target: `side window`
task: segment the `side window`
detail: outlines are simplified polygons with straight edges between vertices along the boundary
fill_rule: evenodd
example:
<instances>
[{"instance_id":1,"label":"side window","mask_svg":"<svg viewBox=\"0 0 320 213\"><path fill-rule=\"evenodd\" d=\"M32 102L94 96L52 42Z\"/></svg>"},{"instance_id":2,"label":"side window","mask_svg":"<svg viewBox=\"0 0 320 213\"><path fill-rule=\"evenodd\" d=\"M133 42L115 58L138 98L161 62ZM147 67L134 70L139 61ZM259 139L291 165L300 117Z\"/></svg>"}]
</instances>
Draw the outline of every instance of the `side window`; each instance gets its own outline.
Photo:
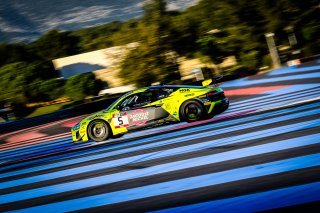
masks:
<instances>
[{"instance_id":1,"label":"side window","mask_svg":"<svg viewBox=\"0 0 320 213\"><path fill-rule=\"evenodd\" d=\"M150 103L154 101L155 97L154 98L154 93L151 91L145 91L147 92L139 93L138 100L136 102L134 107L137 107L145 105Z\"/></svg>"},{"instance_id":2,"label":"side window","mask_svg":"<svg viewBox=\"0 0 320 213\"><path fill-rule=\"evenodd\" d=\"M120 104L122 108L127 107L129 107L135 104L138 99L138 95L136 94L128 97Z\"/></svg>"},{"instance_id":3,"label":"side window","mask_svg":"<svg viewBox=\"0 0 320 213\"><path fill-rule=\"evenodd\" d=\"M154 102L154 93L150 91L146 91L148 92L145 92L134 94L126 98L121 102L120 102L118 106L120 106L121 109L127 108L130 109L142 106L152 102L153 100Z\"/></svg>"},{"instance_id":4,"label":"side window","mask_svg":"<svg viewBox=\"0 0 320 213\"><path fill-rule=\"evenodd\" d=\"M157 95L157 99L162 99L168 97L174 90L170 88L161 88L156 91Z\"/></svg>"}]
</instances>

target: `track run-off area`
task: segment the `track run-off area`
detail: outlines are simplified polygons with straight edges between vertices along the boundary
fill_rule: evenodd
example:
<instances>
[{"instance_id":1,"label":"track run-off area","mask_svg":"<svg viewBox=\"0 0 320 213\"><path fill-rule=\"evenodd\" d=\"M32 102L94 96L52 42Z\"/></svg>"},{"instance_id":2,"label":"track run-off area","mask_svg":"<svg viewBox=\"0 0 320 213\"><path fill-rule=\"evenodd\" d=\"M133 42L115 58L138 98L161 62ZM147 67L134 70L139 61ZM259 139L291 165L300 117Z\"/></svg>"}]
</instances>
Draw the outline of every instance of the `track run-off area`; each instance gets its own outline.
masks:
<instances>
[{"instance_id":1,"label":"track run-off area","mask_svg":"<svg viewBox=\"0 0 320 213\"><path fill-rule=\"evenodd\" d=\"M279 69L249 77L225 83L221 85L230 100L229 110L211 119L192 123L179 123L127 134L120 138L97 143L91 141L83 143L73 143L69 131L70 127L80 120L83 116L42 125L0 135L0 212L67 212L74 211L99 212L250 212L273 210L305 210L317 212L320 205L320 60L297 66Z\"/></svg>"}]
</instances>

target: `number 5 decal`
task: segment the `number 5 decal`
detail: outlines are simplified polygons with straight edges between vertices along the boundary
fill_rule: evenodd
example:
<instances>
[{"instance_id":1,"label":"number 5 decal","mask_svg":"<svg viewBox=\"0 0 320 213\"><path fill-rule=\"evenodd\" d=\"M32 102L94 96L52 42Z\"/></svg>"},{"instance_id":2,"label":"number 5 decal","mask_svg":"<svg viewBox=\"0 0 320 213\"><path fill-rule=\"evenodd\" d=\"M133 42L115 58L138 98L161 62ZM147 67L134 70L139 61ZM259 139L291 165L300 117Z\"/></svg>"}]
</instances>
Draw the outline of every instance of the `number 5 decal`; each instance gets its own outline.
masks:
<instances>
[{"instance_id":1,"label":"number 5 decal","mask_svg":"<svg viewBox=\"0 0 320 213\"><path fill-rule=\"evenodd\" d=\"M129 122L127 114L126 113L122 115L120 114L115 114L113 115L114 127L117 128L125 127L129 126Z\"/></svg>"},{"instance_id":2,"label":"number 5 decal","mask_svg":"<svg viewBox=\"0 0 320 213\"><path fill-rule=\"evenodd\" d=\"M123 120L121 119L124 119L120 116L119 118L118 116L118 121L120 126L123 125Z\"/></svg>"}]
</instances>

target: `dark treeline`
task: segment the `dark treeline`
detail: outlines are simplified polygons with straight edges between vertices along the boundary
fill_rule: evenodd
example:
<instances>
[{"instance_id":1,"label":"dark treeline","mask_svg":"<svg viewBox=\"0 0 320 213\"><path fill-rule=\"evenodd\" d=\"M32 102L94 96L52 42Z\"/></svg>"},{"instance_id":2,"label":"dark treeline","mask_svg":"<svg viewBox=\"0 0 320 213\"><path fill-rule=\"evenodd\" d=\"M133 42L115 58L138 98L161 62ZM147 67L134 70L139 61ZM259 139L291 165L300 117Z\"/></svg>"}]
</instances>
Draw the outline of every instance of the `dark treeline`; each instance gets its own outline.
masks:
<instances>
[{"instance_id":1,"label":"dark treeline","mask_svg":"<svg viewBox=\"0 0 320 213\"><path fill-rule=\"evenodd\" d=\"M198 58L205 57L213 63L220 64L226 56L235 56L238 62L237 66L223 71L228 74L239 72L253 72L262 66L270 65L270 61L264 33L274 32L276 45L289 46L288 33L294 32L298 42L293 48L302 50L304 57L320 53L320 5L318 0L204 0L182 12L166 10L166 0L152 0L144 6L144 14L141 18L129 20L125 22L114 22L99 26L70 32L62 32L54 30L48 32L34 42L28 44L0 43L0 102L27 102L52 100L63 95L67 95L74 99L81 99L86 96L96 94L101 88L101 82L96 81L93 74L85 74L65 80L57 79L58 73L53 70L51 60L58 58L95 50L139 41L139 46L127 55L121 65L120 77L127 83L134 83L138 86L148 85L154 82L169 82L180 77L177 73L179 66L176 58L183 56L190 58Z\"/></svg>"}]
</instances>

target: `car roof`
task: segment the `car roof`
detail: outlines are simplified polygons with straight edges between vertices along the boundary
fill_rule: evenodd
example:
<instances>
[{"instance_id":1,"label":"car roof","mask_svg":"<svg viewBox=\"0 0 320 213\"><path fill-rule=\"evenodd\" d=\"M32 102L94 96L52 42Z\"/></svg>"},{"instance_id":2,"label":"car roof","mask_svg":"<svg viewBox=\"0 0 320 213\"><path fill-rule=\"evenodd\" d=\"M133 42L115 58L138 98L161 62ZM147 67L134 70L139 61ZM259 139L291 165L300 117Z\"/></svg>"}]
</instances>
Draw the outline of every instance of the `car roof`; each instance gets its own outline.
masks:
<instances>
[{"instance_id":1,"label":"car roof","mask_svg":"<svg viewBox=\"0 0 320 213\"><path fill-rule=\"evenodd\" d=\"M158 85L154 86L150 86L146 88L153 89L168 88L203 88L202 86L186 85Z\"/></svg>"},{"instance_id":2,"label":"car roof","mask_svg":"<svg viewBox=\"0 0 320 213\"><path fill-rule=\"evenodd\" d=\"M137 93L146 91L150 89L159 89L163 88L174 89L185 88L189 88L200 89L204 87L202 86L185 85L154 85L156 86L151 86L139 88L128 92L121 97L123 98L129 95Z\"/></svg>"}]
</instances>

